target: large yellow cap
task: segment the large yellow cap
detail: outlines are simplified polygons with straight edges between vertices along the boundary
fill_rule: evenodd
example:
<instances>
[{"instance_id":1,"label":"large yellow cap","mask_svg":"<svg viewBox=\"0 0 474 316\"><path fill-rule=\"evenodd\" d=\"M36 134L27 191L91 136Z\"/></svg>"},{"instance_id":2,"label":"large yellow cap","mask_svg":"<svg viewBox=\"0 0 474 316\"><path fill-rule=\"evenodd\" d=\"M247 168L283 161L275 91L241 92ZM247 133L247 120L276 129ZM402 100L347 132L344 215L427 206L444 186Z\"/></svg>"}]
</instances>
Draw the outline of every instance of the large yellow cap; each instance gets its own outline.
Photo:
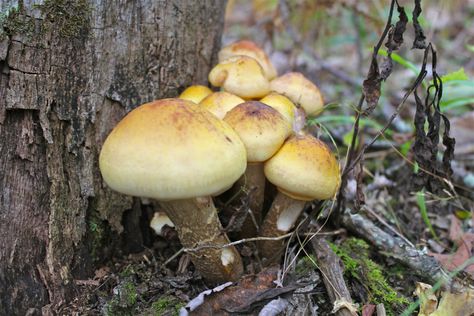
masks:
<instances>
[{"instance_id":1,"label":"large yellow cap","mask_svg":"<svg viewBox=\"0 0 474 316\"><path fill-rule=\"evenodd\" d=\"M218 118L223 119L223 118L227 112L239 104L246 102L241 98L233 94L223 91L220 92L216 92L211 94L202 100L199 105L212 113L218 117Z\"/></svg>"},{"instance_id":2,"label":"large yellow cap","mask_svg":"<svg viewBox=\"0 0 474 316\"><path fill-rule=\"evenodd\" d=\"M265 77L269 80L271 80L277 76L277 72L275 68L264 51L253 42L248 40L242 40L226 46L219 51L218 55L219 63L233 56L237 56L242 55L254 58L262 67Z\"/></svg>"},{"instance_id":3,"label":"large yellow cap","mask_svg":"<svg viewBox=\"0 0 474 316\"><path fill-rule=\"evenodd\" d=\"M296 108L294 104L286 97L280 94L276 93L270 93L259 101L270 106L276 110L292 125L294 121Z\"/></svg>"},{"instance_id":4,"label":"large yellow cap","mask_svg":"<svg viewBox=\"0 0 474 316\"><path fill-rule=\"evenodd\" d=\"M105 181L112 189L125 194L165 200L180 199L212 195L228 188L242 175L246 167L246 154L244 145L237 135L228 124L220 120L209 112L189 101L177 99L164 99L145 104L128 113L117 125L106 139L99 157L100 170Z\"/></svg>"},{"instance_id":5,"label":"large yellow cap","mask_svg":"<svg viewBox=\"0 0 474 316\"><path fill-rule=\"evenodd\" d=\"M242 140L246 148L247 154L247 160L250 162L262 162L268 159L278 150L289 135L291 131L291 125L285 120L281 114L269 106L257 101L248 101L235 107L227 113L224 119L237 133Z\"/></svg>"},{"instance_id":6,"label":"large yellow cap","mask_svg":"<svg viewBox=\"0 0 474 316\"><path fill-rule=\"evenodd\" d=\"M212 90L207 87L208 86L198 85L192 85L185 89L179 96L180 99L191 101L197 104L199 103L206 97L212 93Z\"/></svg>"},{"instance_id":7,"label":"large yellow cap","mask_svg":"<svg viewBox=\"0 0 474 316\"><path fill-rule=\"evenodd\" d=\"M246 99L260 98L266 95L270 92L270 84L267 78L264 76L262 68L255 59L245 56L233 56L221 62L212 69L208 77L210 83L215 86L224 88L224 90Z\"/></svg>"},{"instance_id":8,"label":"large yellow cap","mask_svg":"<svg viewBox=\"0 0 474 316\"><path fill-rule=\"evenodd\" d=\"M297 72L291 72L274 79L270 83L271 90L287 97L294 103L304 109L307 115L317 115L322 111L324 103L323 97L315 84L314 84L302 74Z\"/></svg>"},{"instance_id":9,"label":"large yellow cap","mask_svg":"<svg viewBox=\"0 0 474 316\"><path fill-rule=\"evenodd\" d=\"M310 135L294 135L286 141L277 153L264 164L264 172L268 180L276 186L280 191L293 198L299 200L323 200L333 198L340 184L340 174L339 165L334 155L324 143Z\"/></svg>"}]
</instances>

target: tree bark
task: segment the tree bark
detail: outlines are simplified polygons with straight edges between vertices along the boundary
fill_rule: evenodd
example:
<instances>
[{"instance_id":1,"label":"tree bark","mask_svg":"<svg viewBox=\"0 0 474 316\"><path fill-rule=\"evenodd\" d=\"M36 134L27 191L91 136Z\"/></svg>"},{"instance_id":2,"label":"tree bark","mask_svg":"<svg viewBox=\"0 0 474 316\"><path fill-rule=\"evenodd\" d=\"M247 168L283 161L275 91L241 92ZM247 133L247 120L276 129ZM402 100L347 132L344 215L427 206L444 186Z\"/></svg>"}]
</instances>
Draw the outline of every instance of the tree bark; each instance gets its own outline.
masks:
<instances>
[{"instance_id":1,"label":"tree bark","mask_svg":"<svg viewBox=\"0 0 474 316\"><path fill-rule=\"evenodd\" d=\"M112 192L101 179L97 162L101 145L112 128L127 112L140 104L164 97L175 97L184 87L194 83L206 84L208 72L215 61L223 27L225 1L107 0L60 0L26 1L0 0L2 14L0 42L0 315L33 315L50 312L74 295L74 279L86 278L97 264L121 246L123 251L137 250L144 243L140 231L141 208L129 198ZM122 236L134 236L127 243ZM130 219L128 227L122 219Z\"/></svg>"}]
</instances>

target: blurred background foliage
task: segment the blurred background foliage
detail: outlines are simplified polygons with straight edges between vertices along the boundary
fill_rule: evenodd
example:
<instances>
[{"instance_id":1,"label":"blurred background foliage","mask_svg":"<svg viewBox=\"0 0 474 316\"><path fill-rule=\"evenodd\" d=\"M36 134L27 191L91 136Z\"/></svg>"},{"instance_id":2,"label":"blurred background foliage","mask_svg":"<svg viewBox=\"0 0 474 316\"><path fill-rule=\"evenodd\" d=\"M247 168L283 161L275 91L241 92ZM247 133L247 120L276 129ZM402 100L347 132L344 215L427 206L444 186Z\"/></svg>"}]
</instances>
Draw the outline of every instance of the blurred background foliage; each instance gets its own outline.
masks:
<instances>
[{"instance_id":1,"label":"blurred background foliage","mask_svg":"<svg viewBox=\"0 0 474 316\"><path fill-rule=\"evenodd\" d=\"M390 0L343 0L339 1L323 0L255 0L251 1L229 0L226 15L226 23L223 41L224 45L239 39L251 39L265 48L280 74L290 71L300 71L318 85L322 91L328 108L320 117L310 119L309 123L326 127L340 145L347 145L352 127L354 110L361 93L361 84L368 72L372 51L383 30L389 13ZM450 118L474 123L474 0L445 1L422 1L423 10L420 21L428 41L432 42L438 52L438 73L444 76L444 85L442 107ZM368 133L375 132L383 126L419 72L423 57L423 51L411 49L414 34L413 27L409 23L402 48L393 56L395 64L392 74L382 86L382 96L377 110L372 117L362 120L362 127ZM384 142L389 141L406 155L413 132L414 99L410 97L400 116L378 144L385 148ZM474 143L474 137L466 138L464 134L458 142L458 154L472 154L472 148L465 148L469 142ZM404 7L411 23L414 1L398 1ZM465 133L454 124L452 133L456 136ZM425 86L429 83L431 77L429 73L425 81ZM393 23L397 21L398 15L394 12ZM387 54L383 49L381 55Z\"/></svg>"},{"instance_id":2,"label":"blurred background foliage","mask_svg":"<svg viewBox=\"0 0 474 316\"><path fill-rule=\"evenodd\" d=\"M343 0L339 1L319 0L229 0L226 15L223 45L242 39L253 40L264 48L281 74L291 71L300 71L318 85L325 98L326 109L320 116L307 119L310 128L338 152L343 166L346 151L351 140L355 109L362 92L362 83L368 73L372 52L384 29L389 14L390 0ZM433 44L438 54L437 71L443 78L443 98L441 103L442 111L451 119L451 133L456 139L456 146L454 166L456 186L470 196L474 195L474 0L462 0L448 1L422 1L423 11L419 20L427 38L425 42ZM434 219L431 207L443 198L434 196L426 198L427 192L409 192L410 175L418 170L410 149L414 140L414 128L413 121L416 107L414 97L410 95L399 116L384 134L366 154L366 184L377 182L379 173L396 178L398 189L387 194L384 209L393 202L398 212L385 215L401 229L408 234L410 239L417 242L433 234L430 221ZM412 49L414 31L411 23L414 1L400 0L399 4L405 8L409 21L401 49L392 55L394 62L392 74L382 85L382 94L377 108L372 115L361 120L361 142L367 143L387 122L420 71L423 59L423 51ZM468 199L467 205L459 204L450 198L445 212L457 212L470 209L472 198ZM430 65L423 85L426 89L432 79ZM392 23L398 21L398 13L394 12ZM398 205L402 195L407 204ZM421 226L425 227L426 235L420 233ZM387 55L382 48L378 55ZM420 96L426 92L419 88Z\"/></svg>"}]
</instances>

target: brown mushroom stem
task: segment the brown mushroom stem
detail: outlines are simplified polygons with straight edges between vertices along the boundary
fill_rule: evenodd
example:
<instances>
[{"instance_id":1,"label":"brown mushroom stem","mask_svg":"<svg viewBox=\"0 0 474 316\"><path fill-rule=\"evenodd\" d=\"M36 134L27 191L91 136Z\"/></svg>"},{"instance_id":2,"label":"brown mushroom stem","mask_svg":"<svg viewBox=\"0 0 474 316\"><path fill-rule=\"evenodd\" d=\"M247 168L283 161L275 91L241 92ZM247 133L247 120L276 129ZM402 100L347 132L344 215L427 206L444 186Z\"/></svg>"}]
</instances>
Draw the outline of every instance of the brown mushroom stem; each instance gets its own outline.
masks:
<instances>
[{"instance_id":1,"label":"brown mushroom stem","mask_svg":"<svg viewBox=\"0 0 474 316\"><path fill-rule=\"evenodd\" d=\"M279 191L273 202L271 207L264 220L260 228L259 236L264 237L279 237L289 232L293 227L304 208L306 201L298 200L292 198ZM264 240L257 242L258 251L265 264L270 264L278 261L285 247L285 240Z\"/></svg>"},{"instance_id":2,"label":"brown mushroom stem","mask_svg":"<svg viewBox=\"0 0 474 316\"><path fill-rule=\"evenodd\" d=\"M247 216L242 226L241 235L242 238L248 238L255 237L258 231L258 227L262 221L262 215L264 199L265 183L265 176L263 170L263 163L255 163L249 162L243 176L237 181L236 188L240 191L242 187L249 195L249 202L248 207L252 213Z\"/></svg>"},{"instance_id":3,"label":"brown mushroom stem","mask_svg":"<svg viewBox=\"0 0 474 316\"><path fill-rule=\"evenodd\" d=\"M230 242L222 227L217 215L213 201L211 197L201 197L197 198L159 202L162 208L166 213L175 225L181 242L191 256L192 262L196 268L208 282L214 284L237 280L243 274L243 267L240 255L234 246L223 247Z\"/></svg>"}]
</instances>

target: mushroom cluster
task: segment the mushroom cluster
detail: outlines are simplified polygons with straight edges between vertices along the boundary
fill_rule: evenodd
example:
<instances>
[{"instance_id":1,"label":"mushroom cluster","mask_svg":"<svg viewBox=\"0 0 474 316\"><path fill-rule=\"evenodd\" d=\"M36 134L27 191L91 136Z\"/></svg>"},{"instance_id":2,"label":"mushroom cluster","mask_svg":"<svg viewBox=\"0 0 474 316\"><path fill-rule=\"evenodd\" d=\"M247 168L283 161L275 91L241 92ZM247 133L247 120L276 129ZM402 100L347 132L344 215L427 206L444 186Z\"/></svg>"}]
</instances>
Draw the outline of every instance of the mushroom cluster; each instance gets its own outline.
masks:
<instances>
[{"instance_id":1,"label":"mushroom cluster","mask_svg":"<svg viewBox=\"0 0 474 316\"><path fill-rule=\"evenodd\" d=\"M208 86L197 85L189 87L176 98L164 99L141 105L127 114L112 131L103 144L99 159L99 166L105 183L114 190L124 194L156 200L159 207L151 225L158 235L163 225L174 226L181 242L196 268L207 282L213 284L240 279L244 269L241 256L224 231L214 203L216 197L228 190L248 195L248 215L241 228L240 237L278 237L291 231L308 201L333 198L340 182L339 165L334 155L325 144L304 130L305 117L320 114L324 101L318 88L300 73L288 73L280 77L264 51L251 41L239 41L223 48L219 53L219 62L209 73L209 82L222 90L213 92ZM271 240L267 239L257 242L258 255L267 264L279 261L285 243L277 238ZM263 201L270 199L268 186L274 186L278 192L268 208Z\"/></svg>"}]
</instances>

